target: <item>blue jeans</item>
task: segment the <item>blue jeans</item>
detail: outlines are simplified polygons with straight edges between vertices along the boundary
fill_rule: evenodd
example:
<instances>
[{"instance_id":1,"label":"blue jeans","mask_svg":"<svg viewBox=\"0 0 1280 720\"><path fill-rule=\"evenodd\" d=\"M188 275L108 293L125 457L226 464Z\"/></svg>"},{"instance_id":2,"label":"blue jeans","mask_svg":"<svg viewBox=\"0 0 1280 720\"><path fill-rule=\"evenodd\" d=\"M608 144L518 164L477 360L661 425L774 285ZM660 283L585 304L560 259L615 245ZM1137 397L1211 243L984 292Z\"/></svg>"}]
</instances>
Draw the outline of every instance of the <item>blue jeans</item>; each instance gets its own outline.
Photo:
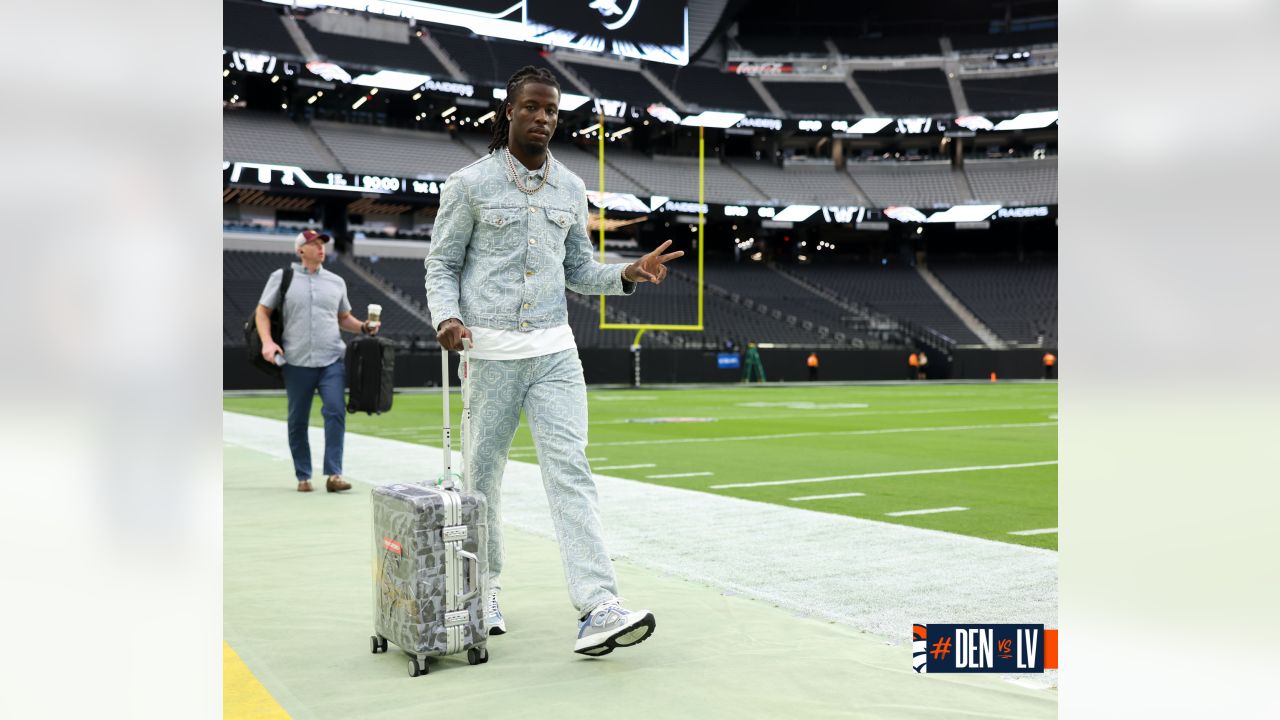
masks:
<instances>
[{"instance_id":1,"label":"blue jeans","mask_svg":"<svg viewBox=\"0 0 1280 720\"><path fill-rule=\"evenodd\" d=\"M288 439L298 481L309 480L313 471L308 434L309 422L313 398L318 388L321 397L325 431L324 475L341 475L346 414L344 401L345 373L343 361L339 361L322 368L301 367L287 364L282 368L288 401Z\"/></svg>"}]
</instances>

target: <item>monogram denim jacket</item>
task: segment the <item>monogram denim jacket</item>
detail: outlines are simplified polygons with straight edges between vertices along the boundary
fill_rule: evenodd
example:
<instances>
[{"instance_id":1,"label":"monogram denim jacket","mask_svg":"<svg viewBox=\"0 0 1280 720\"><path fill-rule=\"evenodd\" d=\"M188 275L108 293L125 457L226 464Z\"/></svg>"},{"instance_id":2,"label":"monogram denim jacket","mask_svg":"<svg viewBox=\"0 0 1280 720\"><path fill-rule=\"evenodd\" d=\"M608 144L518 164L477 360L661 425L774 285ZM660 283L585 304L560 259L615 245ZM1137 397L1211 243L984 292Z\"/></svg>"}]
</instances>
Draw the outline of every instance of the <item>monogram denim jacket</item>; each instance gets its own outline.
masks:
<instances>
[{"instance_id":1,"label":"monogram denim jacket","mask_svg":"<svg viewBox=\"0 0 1280 720\"><path fill-rule=\"evenodd\" d=\"M428 306L436 326L448 318L460 318L466 325L501 330L525 331L568 324L565 288L584 295L630 295L637 284L621 280L625 264L602 264L596 260L587 230L587 201L584 182L552 157L545 186L532 195L520 192L500 150L453 173L444 184L432 236L432 247L425 261Z\"/></svg>"}]
</instances>

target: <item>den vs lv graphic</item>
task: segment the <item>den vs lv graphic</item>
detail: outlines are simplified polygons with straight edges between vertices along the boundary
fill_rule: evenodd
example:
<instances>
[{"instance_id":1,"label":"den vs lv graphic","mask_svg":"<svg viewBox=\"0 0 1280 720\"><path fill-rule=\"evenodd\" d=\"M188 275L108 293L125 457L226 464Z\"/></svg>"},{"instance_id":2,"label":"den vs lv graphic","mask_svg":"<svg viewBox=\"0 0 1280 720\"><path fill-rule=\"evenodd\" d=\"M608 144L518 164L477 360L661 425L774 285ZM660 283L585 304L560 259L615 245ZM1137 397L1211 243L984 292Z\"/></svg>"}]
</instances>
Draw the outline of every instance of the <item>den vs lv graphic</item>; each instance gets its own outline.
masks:
<instances>
[{"instance_id":1,"label":"den vs lv graphic","mask_svg":"<svg viewBox=\"0 0 1280 720\"><path fill-rule=\"evenodd\" d=\"M1038 624L935 624L913 624L913 668L920 673L1041 673L1048 669L1058 669L1057 653L1058 631Z\"/></svg>"}]
</instances>

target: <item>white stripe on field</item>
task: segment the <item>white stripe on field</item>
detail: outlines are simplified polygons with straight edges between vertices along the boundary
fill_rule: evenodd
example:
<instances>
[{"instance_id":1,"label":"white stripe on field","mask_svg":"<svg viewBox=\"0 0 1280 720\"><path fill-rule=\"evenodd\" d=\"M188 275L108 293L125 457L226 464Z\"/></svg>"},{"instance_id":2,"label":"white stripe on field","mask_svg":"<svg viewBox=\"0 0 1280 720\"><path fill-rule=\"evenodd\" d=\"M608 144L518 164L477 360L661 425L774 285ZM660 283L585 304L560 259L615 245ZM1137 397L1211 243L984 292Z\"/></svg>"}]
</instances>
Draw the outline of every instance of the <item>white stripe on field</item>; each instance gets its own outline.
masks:
<instances>
[{"instance_id":1,"label":"white stripe on field","mask_svg":"<svg viewBox=\"0 0 1280 720\"><path fill-rule=\"evenodd\" d=\"M1018 423L897 428L839 431L820 431L762 435L715 437L661 439L627 441L591 442L589 447L652 445L656 444L665 445L677 444L744 441L830 436L851 436L927 432L965 431L974 430L1031 428L1057 426L1058 422L1034 422L1030 423ZM524 454L534 451L533 446L524 446L513 448L511 454Z\"/></svg>"},{"instance_id":2,"label":"white stripe on field","mask_svg":"<svg viewBox=\"0 0 1280 720\"><path fill-rule=\"evenodd\" d=\"M1055 460L1012 464L928 469L884 472L810 478L715 485L708 486L712 489L721 489L815 483L842 480L932 474L1021 468L1054 465L1059 463Z\"/></svg>"},{"instance_id":3,"label":"white stripe on field","mask_svg":"<svg viewBox=\"0 0 1280 720\"><path fill-rule=\"evenodd\" d=\"M679 577L772 603L809 616L842 623L899 643L904 629L926 617L996 617L1005 622L1041 623L1055 628L1058 615L1057 556L1056 551L909 526L893 519L878 521L601 475L595 476L606 543L615 556ZM440 448L347 432L343 477L354 483L385 484L434 478L441 464ZM507 463L502 496L503 523L548 539L556 537L540 470L535 464L513 460ZM273 457L288 491L293 492L292 464L283 421L223 412L223 442ZM324 428L313 427L308 430L317 464L323 444ZM461 467L460 453L454 452L454 468Z\"/></svg>"},{"instance_id":4,"label":"white stripe on field","mask_svg":"<svg viewBox=\"0 0 1280 720\"><path fill-rule=\"evenodd\" d=\"M997 406L942 408L899 410L868 410L833 412L815 411L744 415L722 415L717 420L728 422L757 420L806 419L894 415L953 414L987 412L1020 411L1029 411L1049 409L1055 409L1057 405L1037 405L1035 406ZM590 421L591 426L632 424L633 420L625 419ZM1048 419L1057 419L1056 415L1051 415Z\"/></svg>"},{"instance_id":5,"label":"white stripe on field","mask_svg":"<svg viewBox=\"0 0 1280 720\"><path fill-rule=\"evenodd\" d=\"M651 464L637 464L625 465L603 466L593 468L593 472L599 470L612 470L631 469L656 467L656 464L649 463Z\"/></svg>"},{"instance_id":6,"label":"white stripe on field","mask_svg":"<svg viewBox=\"0 0 1280 720\"><path fill-rule=\"evenodd\" d=\"M964 511L968 510L968 507L956 506L950 507L913 510L884 513L886 516L895 517L918 515L941 513L949 512Z\"/></svg>"},{"instance_id":7,"label":"white stripe on field","mask_svg":"<svg viewBox=\"0 0 1280 720\"><path fill-rule=\"evenodd\" d=\"M794 497L789 499L791 501L805 501L854 497L862 497L866 494L859 492L851 492L849 493L845 493L821 495Z\"/></svg>"},{"instance_id":8,"label":"white stripe on field","mask_svg":"<svg viewBox=\"0 0 1280 720\"><path fill-rule=\"evenodd\" d=\"M715 474L709 471L705 472L695 472L685 473L667 474L647 475L646 478L651 479L682 478L687 477L710 476Z\"/></svg>"},{"instance_id":9,"label":"white stripe on field","mask_svg":"<svg viewBox=\"0 0 1280 720\"><path fill-rule=\"evenodd\" d=\"M1007 534L1014 535L1026 536L1029 535L1052 534L1058 534L1058 528L1054 528L1036 529L1031 530L1015 531L1010 532Z\"/></svg>"},{"instance_id":10,"label":"white stripe on field","mask_svg":"<svg viewBox=\"0 0 1280 720\"><path fill-rule=\"evenodd\" d=\"M600 457L598 458L587 458L588 462L603 462L608 460L609 459L604 457Z\"/></svg>"}]
</instances>

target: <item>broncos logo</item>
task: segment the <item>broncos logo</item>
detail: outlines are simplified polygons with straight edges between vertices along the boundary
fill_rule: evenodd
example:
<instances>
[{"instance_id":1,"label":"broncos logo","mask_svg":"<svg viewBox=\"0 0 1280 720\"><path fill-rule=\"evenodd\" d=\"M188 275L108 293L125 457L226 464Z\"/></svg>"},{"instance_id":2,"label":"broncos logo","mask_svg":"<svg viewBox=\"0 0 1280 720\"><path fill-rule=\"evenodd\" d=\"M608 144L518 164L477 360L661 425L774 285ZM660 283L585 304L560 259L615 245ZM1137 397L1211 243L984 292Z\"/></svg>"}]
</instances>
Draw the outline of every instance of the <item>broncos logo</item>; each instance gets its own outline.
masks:
<instances>
[{"instance_id":1,"label":"broncos logo","mask_svg":"<svg viewBox=\"0 0 1280 720\"><path fill-rule=\"evenodd\" d=\"M913 667L917 673L927 673L927 634L925 625L914 624L913 629Z\"/></svg>"}]
</instances>

